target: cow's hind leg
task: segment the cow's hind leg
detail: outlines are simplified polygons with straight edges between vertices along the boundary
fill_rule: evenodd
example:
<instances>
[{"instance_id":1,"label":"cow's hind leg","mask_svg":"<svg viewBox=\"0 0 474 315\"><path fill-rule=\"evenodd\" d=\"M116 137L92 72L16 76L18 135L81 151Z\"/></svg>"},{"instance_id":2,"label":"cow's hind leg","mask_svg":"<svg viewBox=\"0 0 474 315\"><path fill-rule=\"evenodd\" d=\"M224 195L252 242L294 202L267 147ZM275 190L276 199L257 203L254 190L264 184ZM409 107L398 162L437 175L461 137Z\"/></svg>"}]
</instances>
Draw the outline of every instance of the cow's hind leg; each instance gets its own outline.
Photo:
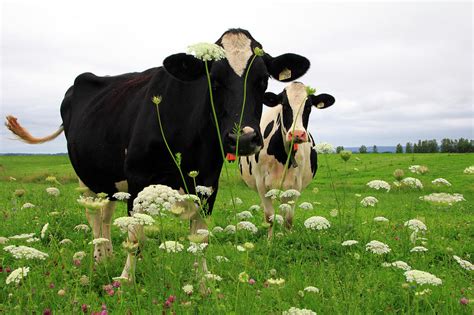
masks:
<instances>
[{"instance_id":1,"label":"cow's hind leg","mask_svg":"<svg viewBox=\"0 0 474 315\"><path fill-rule=\"evenodd\" d=\"M113 215L115 210L115 206L116 202L114 201L110 201L102 210L102 223L101 227L102 235L103 238L109 239L109 242L104 243L102 248L101 249L101 253L107 257L108 257L112 256L113 252L112 240L111 235L111 223Z\"/></svg>"}]
</instances>

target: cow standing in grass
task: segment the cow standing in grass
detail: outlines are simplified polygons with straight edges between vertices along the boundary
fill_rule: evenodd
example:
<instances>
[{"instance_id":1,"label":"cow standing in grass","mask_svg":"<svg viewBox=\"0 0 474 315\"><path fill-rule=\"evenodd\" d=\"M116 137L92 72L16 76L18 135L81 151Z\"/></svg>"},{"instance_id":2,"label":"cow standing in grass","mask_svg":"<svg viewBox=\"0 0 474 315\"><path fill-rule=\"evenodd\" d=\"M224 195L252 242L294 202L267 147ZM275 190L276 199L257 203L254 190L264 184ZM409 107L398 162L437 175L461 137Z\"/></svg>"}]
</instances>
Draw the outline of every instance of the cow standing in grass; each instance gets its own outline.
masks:
<instances>
[{"instance_id":1,"label":"cow standing in grass","mask_svg":"<svg viewBox=\"0 0 474 315\"><path fill-rule=\"evenodd\" d=\"M243 179L247 185L258 192L264 208L267 223L273 223L274 210L271 197L265 196L270 189L280 189L285 190L294 189L300 192L310 183L317 170L317 155L314 140L307 130L310 114L313 107L320 108L326 108L334 104L335 100L332 96L327 94L313 95L307 95L307 89L305 85L295 81L289 85L278 95L267 91L264 96L264 104L272 108L263 114L260 127L264 140L264 148L253 156L241 157L239 161L240 171ZM290 211L284 212L285 226L291 229L295 203L292 203ZM295 197L283 198L282 202L297 201ZM284 179L285 166L289 161ZM273 231L270 227L269 237Z\"/></svg>"},{"instance_id":2,"label":"cow standing in grass","mask_svg":"<svg viewBox=\"0 0 474 315\"><path fill-rule=\"evenodd\" d=\"M164 133L173 154L181 153L181 167L183 174L198 170L197 185L212 187L214 191L208 200L207 215L212 211L218 188L218 182L223 162L211 107L209 91L204 62L191 55L180 53L167 57L163 62L163 67L152 68L143 72L101 77L88 73L80 74L67 92L61 106L62 126L52 135L42 138L35 138L11 116L7 117L7 127L20 138L29 143L40 143L54 139L64 130L71 163L83 185L89 189L89 194L104 193L110 196L119 191L127 191L132 195L127 204L129 213L133 211L133 200L141 190L152 184L162 184L183 191L184 185L177 168L167 149L157 121L157 110L151 99L158 94L162 99L159 108ZM255 49L263 47L246 30L232 29L223 34L216 43L225 50L226 59L209 62L209 69L218 122L225 152L235 154L238 139L238 155L246 156L256 153L262 148L263 142L259 128L263 99L269 76L284 81L290 81L303 75L310 66L308 59L295 54L284 54L274 58L267 54L256 57L248 73L245 109L243 113L241 130L236 130L241 114L243 100L244 78ZM110 240L110 225L115 206L113 198L102 211L92 212L87 211L89 220L92 224L94 238L104 237ZM95 246L94 256L98 260L112 253L111 241ZM207 226L199 214L191 219L192 233ZM184 177L190 193L195 193L192 178ZM140 231L128 236L136 242ZM121 276L128 277L128 263Z\"/></svg>"}]
</instances>

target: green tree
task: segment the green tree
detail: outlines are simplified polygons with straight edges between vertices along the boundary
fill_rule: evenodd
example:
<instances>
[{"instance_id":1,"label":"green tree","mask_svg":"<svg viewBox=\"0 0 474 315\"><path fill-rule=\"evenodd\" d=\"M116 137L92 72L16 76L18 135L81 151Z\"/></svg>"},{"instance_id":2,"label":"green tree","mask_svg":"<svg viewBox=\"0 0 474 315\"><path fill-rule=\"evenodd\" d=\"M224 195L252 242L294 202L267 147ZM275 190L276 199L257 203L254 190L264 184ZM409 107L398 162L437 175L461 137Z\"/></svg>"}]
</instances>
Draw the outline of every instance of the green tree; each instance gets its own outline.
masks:
<instances>
[{"instance_id":1,"label":"green tree","mask_svg":"<svg viewBox=\"0 0 474 315\"><path fill-rule=\"evenodd\" d=\"M362 145L359 149L359 153L367 153L367 147L364 145Z\"/></svg>"},{"instance_id":2,"label":"green tree","mask_svg":"<svg viewBox=\"0 0 474 315\"><path fill-rule=\"evenodd\" d=\"M378 153L378 150L376 145L374 145L373 148L372 153Z\"/></svg>"},{"instance_id":3,"label":"green tree","mask_svg":"<svg viewBox=\"0 0 474 315\"><path fill-rule=\"evenodd\" d=\"M407 142L405 148L405 153L413 153L413 146L411 142Z\"/></svg>"},{"instance_id":4,"label":"green tree","mask_svg":"<svg viewBox=\"0 0 474 315\"><path fill-rule=\"evenodd\" d=\"M336 153L338 154L345 149L344 148L343 146L337 146L336 149Z\"/></svg>"},{"instance_id":5,"label":"green tree","mask_svg":"<svg viewBox=\"0 0 474 315\"><path fill-rule=\"evenodd\" d=\"M403 148L401 144L399 144L401 143L397 144L396 149L396 153L403 153Z\"/></svg>"}]
</instances>

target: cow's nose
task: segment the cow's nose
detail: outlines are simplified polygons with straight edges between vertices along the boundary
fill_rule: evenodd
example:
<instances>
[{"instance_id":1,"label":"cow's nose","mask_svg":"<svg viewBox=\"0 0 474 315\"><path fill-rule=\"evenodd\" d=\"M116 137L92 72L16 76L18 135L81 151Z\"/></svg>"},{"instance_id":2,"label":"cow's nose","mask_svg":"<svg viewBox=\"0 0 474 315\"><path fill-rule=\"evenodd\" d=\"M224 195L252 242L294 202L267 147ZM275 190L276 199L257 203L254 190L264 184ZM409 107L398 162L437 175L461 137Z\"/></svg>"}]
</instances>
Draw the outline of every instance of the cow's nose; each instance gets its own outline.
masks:
<instances>
[{"instance_id":1,"label":"cow's nose","mask_svg":"<svg viewBox=\"0 0 474 315\"><path fill-rule=\"evenodd\" d=\"M292 141L292 139L294 143L300 143L307 142L307 134L305 131L301 130L293 130L295 131L290 131L288 134L288 141Z\"/></svg>"},{"instance_id":2,"label":"cow's nose","mask_svg":"<svg viewBox=\"0 0 474 315\"><path fill-rule=\"evenodd\" d=\"M250 155L255 153L259 151L263 145L263 141L260 134L255 131L243 132L239 137L234 133L229 133L226 137L226 141L228 144L231 152L235 152L237 148L237 137L238 139L238 155Z\"/></svg>"}]
</instances>

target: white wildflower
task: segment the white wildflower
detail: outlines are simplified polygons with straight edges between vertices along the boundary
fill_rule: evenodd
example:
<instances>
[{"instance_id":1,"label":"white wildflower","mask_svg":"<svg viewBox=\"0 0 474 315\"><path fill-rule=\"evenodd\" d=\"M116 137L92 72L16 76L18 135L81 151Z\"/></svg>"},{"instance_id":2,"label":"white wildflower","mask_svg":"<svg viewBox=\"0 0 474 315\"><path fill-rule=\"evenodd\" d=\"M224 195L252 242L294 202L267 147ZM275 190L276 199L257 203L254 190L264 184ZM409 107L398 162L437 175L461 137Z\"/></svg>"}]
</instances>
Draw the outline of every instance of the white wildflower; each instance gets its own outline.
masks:
<instances>
[{"instance_id":1,"label":"white wildflower","mask_svg":"<svg viewBox=\"0 0 474 315\"><path fill-rule=\"evenodd\" d=\"M329 221L325 218L320 216L313 216L305 220L304 225L307 229L316 230L323 230L327 229L331 226Z\"/></svg>"},{"instance_id":2,"label":"white wildflower","mask_svg":"<svg viewBox=\"0 0 474 315\"><path fill-rule=\"evenodd\" d=\"M411 268L406 262L400 261L396 261L388 264L390 265L390 266L398 268L406 271L411 270Z\"/></svg>"},{"instance_id":3,"label":"white wildflower","mask_svg":"<svg viewBox=\"0 0 474 315\"><path fill-rule=\"evenodd\" d=\"M84 207L91 210L97 210L101 209L107 205L109 201L107 198L98 198L81 196L77 200L78 203Z\"/></svg>"},{"instance_id":4,"label":"white wildflower","mask_svg":"<svg viewBox=\"0 0 474 315\"><path fill-rule=\"evenodd\" d=\"M242 199L238 198L240 197L235 197L233 200L233 204L238 205L244 204L243 203ZM230 202L232 205L232 200Z\"/></svg>"},{"instance_id":5,"label":"white wildflower","mask_svg":"<svg viewBox=\"0 0 474 315\"><path fill-rule=\"evenodd\" d=\"M436 178L436 179L432 181L432 185L433 184L437 186L452 186L450 182L443 178Z\"/></svg>"},{"instance_id":6,"label":"white wildflower","mask_svg":"<svg viewBox=\"0 0 474 315\"><path fill-rule=\"evenodd\" d=\"M270 222L273 222L275 220L277 224L282 225L284 221L283 217L280 215L276 214L276 215L271 216L268 218Z\"/></svg>"},{"instance_id":7,"label":"white wildflower","mask_svg":"<svg viewBox=\"0 0 474 315\"><path fill-rule=\"evenodd\" d=\"M251 232L252 234L256 234L258 232L258 228L251 222L247 221L242 221L238 223L236 227L237 230L245 230Z\"/></svg>"},{"instance_id":8,"label":"white wildflower","mask_svg":"<svg viewBox=\"0 0 474 315\"><path fill-rule=\"evenodd\" d=\"M258 205L254 205L250 206L248 210L251 211L260 211L261 209L262 208Z\"/></svg>"},{"instance_id":9,"label":"white wildflower","mask_svg":"<svg viewBox=\"0 0 474 315\"><path fill-rule=\"evenodd\" d=\"M159 249L166 250L167 253L172 253L181 252L184 248L184 246L178 242L176 241L166 241L162 243L161 243L159 247Z\"/></svg>"},{"instance_id":10,"label":"white wildflower","mask_svg":"<svg viewBox=\"0 0 474 315\"><path fill-rule=\"evenodd\" d=\"M318 293L321 291L316 287L313 286L309 286L305 288L304 287L304 291L314 293Z\"/></svg>"},{"instance_id":11,"label":"white wildflower","mask_svg":"<svg viewBox=\"0 0 474 315\"><path fill-rule=\"evenodd\" d=\"M28 202L24 204L23 205L21 208L22 209L34 208L36 206L33 204Z\"/></svg>"},{"instance_id":12,"label":"white wildflower","mask_svg":"<svg viewBox=\"0 0 474 315\"><path fill-rule=\"evenodd\" d=\"M383 189L389 192L391 188L389 183L385 181L381 180L373 180L367 183L367 185L371 188L378 190Z\"/></svg>"},{"instance_id":13,"label":"white wildflower","mask_svg":"<svg viewBox=\"0 0 474 315\"><path fill-rule=\"evenodd\" d=\"M84 224L78 224L80 225L76 225L74 228L75 231L81 231L88 232L90 229L88 225Z\"/></svg>"},{"instance_id":14,"label":"white wildflower","mask_svg":"<svg viewBox=\"0 0 474 315\"><path fill-rule=\"evenodd\" d=\"M229 262L229 259L227 257L223 256L216 256L215 258L219 263L224 262Z\"/></svg>"},{"instance_id":15,"label":"white wildflower","mask_svg":"<svg viewBox=\"0 0 474 315\"><path fill-rule=\"evenodd\" d=\"M302 309L294 307L292 307L286 311L283 311L282 315L317 315L317 313L309 309Z\"/></svg>"},{"instance_id":16,"label":"white wildflower","mask_svg":"<svg viewBox=\"0 0 474 315\"><path fill-rule=\"evenodd\" d=\"M300 204L299 207L300 208L304 210L313 210L313 205L311 203L307 202L304 202Z\"/></svg>"},{"instance_id":17,"label":"white wildflower","mask_svg":"<svg viewBox=\"0 0 474 315\"><path fill-rule=\"evenodd\" d=\"M202 186L198 185L197 187L196 185L196 193L197 193L203 196L208 197L212 195L213 191L213 187Z\"/></svg>"},{"instance_id":18,"label":"white wildflower","mask_svg":"<svg viewBox=\"0 0 474 315\"><path fill-rule=\"evenodd\" d=\"M466 260L464 260L459 257L455 255L452 257L458 262L461 267L469 271L473 271L474 269L474 265L470 262Z\"/></svg>"},{"instance_id":19,"label":"white wildflower","mask_svg":"<svg viewBox=\"0 0 474 315\"><path fill-rule=\"evenodd\" d=\"M268 284L273 285L283 285L285 283L285 279L281 278L275 278L277 279L271 278L270 278L267 280Z\"/></svg>"},{"instance_id":20,"label":"white wildflower","mask_svg":"<svg viewBox=\"0 0 474 315\"><path fill-rule=\"evenodd\" d=\"M359 241L353 240L347 240L345 241L344 241L340 244L343 246L351 246L359 243L357 242Z\"/></svg>"},{"instance_id":21,"label":"white wildflower","mask_svg":"<svg viewBox=\"0 0 474 315\"><path fill-rule=\"evenodd\" d=\"M169 211L176 202L183 201L184 197L177 191L167 186L163 185L150 185L142 190L134 200L133 203L133 209L134 213L143 213L145 212L151 215L160 215L164 211Z\"/></svg>"},{"instance_id":22,"label":"white wildflower","mask_svg":"<svg viewBox=\"0 0 474 315\"><path fill-rule=\"evenodd\" d=\"M67 238L62 240L58 243L61 245L65 245L74 243L69 239Z\"/></svg>"},{"instance_id":23,"label":"white wildflower","mask_svg":"<svg viewBox=\"0 0 474 315\"><path fill-rule=\"evenodd\" d=\"M185 284L182 288L182 289L187 295L191 295L192 294L194 289L192 285L188 284L186 286Z\"/></svg>"},{"instance_id":24,"label":"white wildflower","mask_svg":"<svg viewBox=\"0 0 474 315\"><path fill-rule=\"evenodd\" d=\"M98 245L105 243L111 242L110 241L110 240L106 238L101 237L93 239L90 243L89 241L89 244Z\"/></svg>"},{"instance_id":25,"label":"white wildflower","mask_svg":"<svg viewBox=\"0 0 474 315\"><path fill-rule=\"evenodd\" d=\"M118 200L125 201L123 200L128 200L130 198L130 194L125 192L115 192L117 193L113 194L113 198L114 198Z\"/></svg>"},{"instance_id":26,"label":"white wildflower","mask_svg":"<svg viewBox=\"0 0 474 315\"><path fill-rule=\"evenodd\" d=\"M47 230L49 226L49 223L46 223L43 227L41 231L40 237L42 238L40 239L44 239L46 235Z\"/></svg>"},{"instance_id":27,"label":"white wildflower","mask_svg":"<svg viewBox=\"0 0 474 315\"><path fill-rule=\"evenodd\" d=\"M58 197L60 194L60 192L58 188L54 187L48 187L47 189L46 187L46 192L50 195L56 197Z\"/></svg>"},{"instance_id":28,"label":"white wildflower","mask_svg":"<svg viewBox=\"0 0 474 315\"><path fill-rule=\"evenodd\" d=\"M23 234L15 235L8 238L10 239L18 240L32 238L35 234L36 233L29 233L25 234Z\"/></svg>"},{"instance_id":29,"label":"white wildflower","mask_svg":"<svg viewBox=\"0 0 474 315\"><path fill-rule=\"evenodd\" d=\"M421 296L426 294L430 294L432 291L429 289L423 289L425 290L415 292L415 296Z\"/></svg>"},{"instance_id":30,"label":"white wildflower","mask_svg":"<svg viewBox=\"0 0 474 315\"><path fill-rule=\"evenodd\" d=\"M217 61L226 58L226 54L224 49L220 46L215 44L202 42L192 45L188 46L187 52L192 55L196 58L205 61L210 61L215 60Z\"/></svg>"},{"instance_id":31,"label":"white wildflower","mask_svg":"<svg viewBox=\"0 0 474 315\"><path fill-rule=\"evenodd\" d=\"M127 233L129 231L133 231L133 227L137 225L138 225L138 221L136 218L132 217L120 217L116 219L115 219L113 223L113 225L114 225L120 228L120 229L123 233Z\"/></svg>"},{"instance_id":32,"label":"white wildflower","mask_svg":"<svg viewBox=\"0 0 474 315\"><path fill-rule=\"evenodd\" d=\"M190 246L187 248L187 252L189 252L195 255L197 255L202 254L204 250L208 245L207 243L198 243L190 242Z\"/></svg>"},{"instance_id":33,"label":"white wildflower","mask_svg":"<svg viewBox=\"0 0 474 315\"><path fill-rule=\"evenodd\" d=\"M137 213L135 212L132 216L136 221L137 219L138 224L143 226L148 225L153 225L155 222L155 220L150 216L146 214L142 213Z\"/></svg>"},{"instance_id":34,"label":"white wildflower","mask_svg":"<svg viewBox=\"0 0 474 315\"><path fill-rule=\"evenodd\" d=\"M9 240L7 237L0 237L0 244L6 244Z\"/></svg>"},{"instance_id":35,"label":"white wildflower","mask_svg":"<svg viewBox=\"0 0 474 315\"><path fill-rule=\"evenodd\" d=\"M208 273L204 275L207 279L217 281L222 281L222 277L218 276L220 275L211 274L213 273Z\"/></svg>"},{"instance_id":36,"label":"white wildflower","mask_svg":"<svg viewBox=\"0 0 474 315\"><path fill-rule=\"evenodd\" d=\"M34 248L25 246L21 246L9 245L11 246L4 247L4 250L12 254L14 258L19 259L34 259L45 260L49 255Z\"/></svg>"},{"instance_id":37,"label":"white wildflower","mask_svg":"<svg viewBox=\"0 0 474 315\"><path fill-rule=\"evenodd\" d=\"M218 234L216 233L220 233L224 231L224 230L223 228L219 226L215 226L212 230L212 232Z\"/></svg>"},{"instance_id":38,"label":"white wildflower","mask_svg":"<svg viewBox=\"0 0 474 315\"><path fill-rule=\"evenodd\" d=\"M463 172L465 174L474 174L474 166L470 166L466 168L465 168Z\"/></svg>"},{"instance_id":39,"label":"white wildflower","mask_svg":"<svg viewBox=\"0 0 474 315\"><path fill-rule=\"evenodd\" d=\"M322 142L322 143L317 144L313 147L316 149L317 153L323 154L327 154L334 153L334 149L333 145L330 144L326 142Z\"/></svg>"},{"instance_id":40,"label":"white wildflower","mask_svg":"<svg viewBox=\"0 0 474 315\"><path fill-rule=\"evenodd\" d=\"M422 246L417 246L413 247L410 251L411 252L424 252L428 251L428 249Z\"/></svg>"},{"instance_id":41,"label":"white wildflower","mask_svg":"<svg viewBox=\"0 0 474 315\"><path fill-rule=\"evenodd\" d=\"M386 218L382 216L377 216L379 217L375 217L373 220L376 222L389 222L389 219Z\"/></svg>"},{"instance_id":42,"label":"white wildflower","mask_svg":"<svg viewBox=\"0 0 474 315\"><path fill-rule=\"evenodd\" d=\"M294 189L289 189L281 193L280 198L297 198L301 195L300 192Z\"/></svg>"},{"instance_id":43,"label":"white wildflower","mask_svg":"<svg viewBox=\"0 0 474 315\"><path fill-rule=\"evenodd\" d=\"M421 285L426 284L430 284L435 286L440 285L442 284L442 280L431 274L427 272L416 270L409 270L404 273L407 282L416 282L416 283Z\"/></svg>"},{"instance_id":44,"label":"white wildflower","mask_svg":"<svg viewBox=\"0 0 474 315\"><path fill-rule=\"evenodd\" d=\"M455 194L441 193L432 193L432 194L420 197L420 200L424 200L425 201L430 202L436 205L451 205L458 202L465 201L465 200L462 194L454 193Z\"/></svg>"},{"instance_id":45,"label":"white wildflower","mask_svg":"<svg viewBox=\"0 0 474 315\"><path fill-rule=\"evenodd\" d=\"M83 251L78 251L80 252L76 252L73 256L73 260L82 260L86 255L87 254Z\"/></svg>"},{"instance_id":46,"label":"white wildflower","mask_svg":"<svg viewBox=\"0 0 474 315\"><path fill-rule=\"evenodd\" d=\"M28 267L21 267L12 271L8 277L6 279L6 284L15 283L15 284L19 284L21 280L22 279L27 276L27 275L30 270L30 268Z\"/></svg>"},{"instance_id":47,"label":"white wildflower","mask_svg":"<svg viewBox=\"0 0 474 315\"><path fill-rule=\"evenodd\" d=\"M378 201L375 197L371 196L369 196L364 198L363 198L360 203L365 207L374 207L378 202Z\"/></svg>"},{"instance_id":48,"label":"white wildflower","mask_svg":"<svg viewBox=\"0 0 474 315\"><path fill-rule=\"evenodd\" d=\"M245 247L241 245L237 245L236 247L237 251L244 252L246 251Z\"/></svg>"},{"instance_id":49,"label":"white wildflower","mask_svg":"<svg viewBox=\"0 0 474 315\"><path fill-rule=\"evenodd\" d=\"M197 235L207 236L211 235L212 237L212 235L209 230L205 229L197 229L196 232Z\"/></svg>"},{"instance_id":50,"label":"white wildflower","mask_svg":"<svg viewBox=\"0 0 474 315\"><path fill-rule=\"evenodd\" d=\"M330 214L331 217L336 217L338 214L338 209L332 209L329 214Z\"/></svg>"},{"instance_id":51,"label":"white wildflower","mask_svg":"<svg viewBox=\"0 0 474 315\"><path fill-rule=\"evenodd\" d=\"M270 198L273 200L274 200L280 197L280 196L282 192L281 190L277 189L272 189L268 191L265 195L265 197Z\"/></svg>"},{"instance_id":52,"label":"white wildflower","mask_svg":"<svg viewBox=\"0 0 474 315\"><path fill-rule=\"evenodd\" d=\"M427 230L427 226L421 221L417 219L412 219L405 222L404 225L405 226L414 231L425 231Z\"/></svg>"},{"instance_id":53,"label":"white wildflower","mask_svg":"<svg viewBox=\"0 0 474 315\"><path fill-rule=\"evenodd\" d=\"M28 243L31 243L40 241L40 238L34 237L26 239L27 244Z\"/></svg>"},{"instance_id":54,"label":"white wildflower","mask_svg":"<svg viewBox=\"0 0 474 315\"><path fill-rule=\"evenodd\" d=\"M401 183L404 187L405 186L416 189L423 189L423 185L420 180L417 179L412 177L407 177L403 179L402 178Z\"/></svg>"},{"instance_id":55,"label":"white wildflower","mask_svg":"<svg viewBox=\"0 0 474 315\"><path fill-rule=\"evenodd\" d=\"M253 216L251 212L249 211L243 211L241 212L236 214L237 219L242 220L244 220L248 219L253 218Z\"/></svg>"},{"instance_id":56,"label":"white wildflower","mask_svg":"<svg viewBox=\"0 0 474 315\"><path fill-rule=\"evenodd\" d=\"M228 234L235 234L236 230L236 229L235 225L228 225L224 228L224 232Z\"/></svg>"},{"instance_id":57,"label":"white wildflower","mask_svg":"<svg viewBox=\"0 0 474 315\"><path fill-rule=\"evenodd\" d=\"M389 253L391 250L388 245L376 240L373 240L366 244L366 250L378 255Z\"/></svg>"},{"instance_id":58,"label":"white wildflower","mask_svg":"<svg viewBox=\"0 0 474 315\"><path fill-rule=\"evenodd\" d=\"M279 210L284 214L291 213L293 212L293 208L289 204L285 203L279 205Z\"/></svg>"}]
</instances>

